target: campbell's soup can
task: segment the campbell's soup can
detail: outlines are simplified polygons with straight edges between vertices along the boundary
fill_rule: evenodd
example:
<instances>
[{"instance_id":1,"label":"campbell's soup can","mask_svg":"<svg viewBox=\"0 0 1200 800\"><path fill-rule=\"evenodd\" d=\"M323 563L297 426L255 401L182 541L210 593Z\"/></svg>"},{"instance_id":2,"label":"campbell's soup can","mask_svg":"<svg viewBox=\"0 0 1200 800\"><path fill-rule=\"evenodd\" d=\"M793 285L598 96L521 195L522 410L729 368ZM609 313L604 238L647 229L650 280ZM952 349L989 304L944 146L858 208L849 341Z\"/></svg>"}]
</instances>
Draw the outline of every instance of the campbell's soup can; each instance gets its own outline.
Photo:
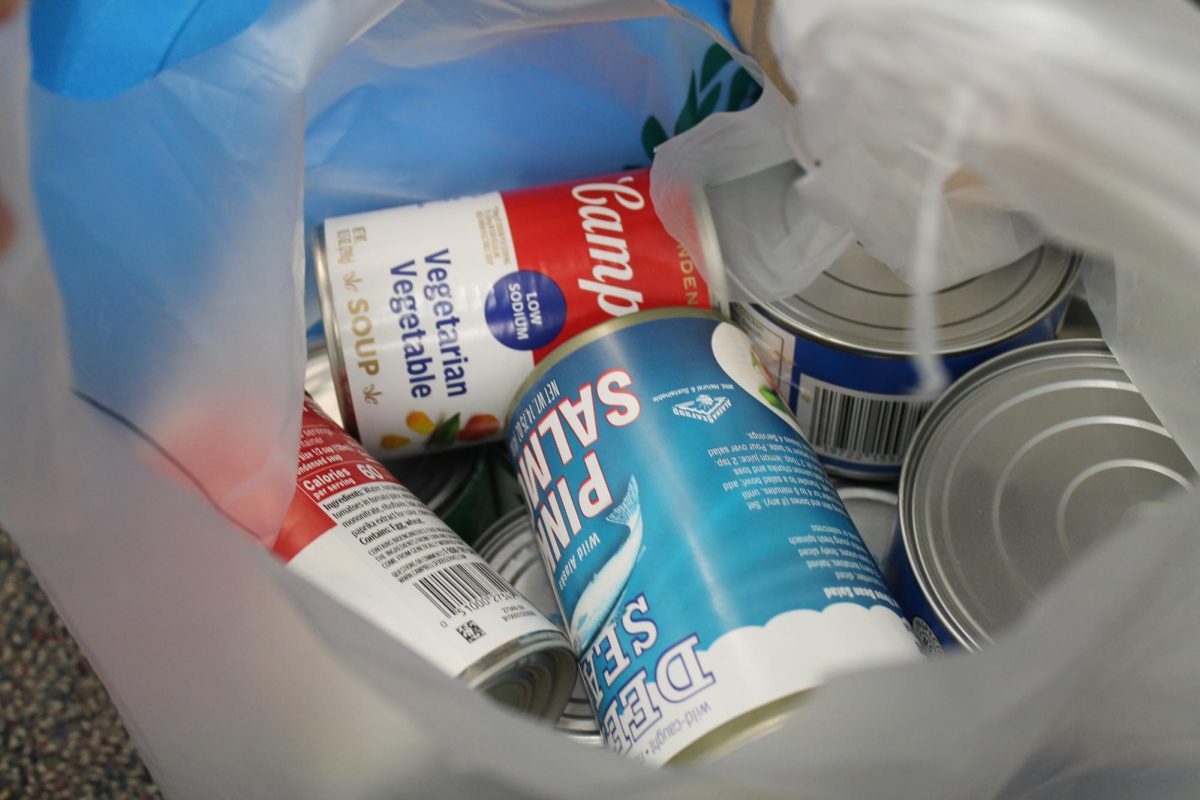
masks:
<instances>
[{"instance_id":1,"label":"campbell's soup can","mask_svg":"<svg viewBox=\"0 0 1200 800\"><path fill-rule=\"evenodd\" d=\"M543 718L558 719L569 698L577 675L568 642L557 626L529 602L321 410L311 398L304 399L296 490L273 550L287 566L430 661L448 675L456 677L505 704Z\"/></svg>"},{"instance_id":2,"label":"campbell's soup can","mask_svg":"<svg viewBox=\"0 0 1200 800\"><path fill-rule=\"evenodd\" d=\"M695 260L663 228L650 201L648 169L552 185L414 205L328 219L315 232L313 250L340 410L346 428L376 456L388 458L501 438L501 419L510 396L525 375L563 341L605 320L656 307L685 306L708 309L719 303ZM693 202L697 236L705 245L705 274L722 276L708 209L701 194Z\"/></svg>"},{"instance_id":3,"label":"campbell's soup can","mask_svg":"<svg viewBox=\"0 0 1200 800\"><path fill-rule=\"evenodd\" d=\"M607 322L575 338L546 359L519 390L507 421L507 441L531 513L537 542L567 627L606 747L646 764L717 758L774 726L802 705L809 692L839 671L921 659L916 642L834 487L773 387L742 330L708 311L661 308Z\"/></svg>"}]
</instances>

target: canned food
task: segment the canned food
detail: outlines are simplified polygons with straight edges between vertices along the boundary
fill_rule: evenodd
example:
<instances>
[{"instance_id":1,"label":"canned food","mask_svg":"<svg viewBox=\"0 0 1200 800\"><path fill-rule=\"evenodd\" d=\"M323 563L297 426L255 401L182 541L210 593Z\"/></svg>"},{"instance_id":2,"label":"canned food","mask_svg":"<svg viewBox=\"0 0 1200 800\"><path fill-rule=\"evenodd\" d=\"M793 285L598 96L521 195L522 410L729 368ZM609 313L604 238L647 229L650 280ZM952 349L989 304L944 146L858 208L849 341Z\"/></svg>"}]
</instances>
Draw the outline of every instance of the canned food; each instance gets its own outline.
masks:
<instances>
[{"instance_id":1,"label":"canned food","mask_svg":"<svg viewBox=\"0 0 1200 800\"><path fill-rule=\"evenodd\" d=\"M527 511L522 507L513 510L492 526L480 539L477 545L478 552L496 571L501 577L513 584L516 589L553 622L563 626L563 619L539 553ZM580 743L599 746L602 742L596 719L581 679L577 678L570 697L557 725L558 729Z\"/></svg>"},{"instance_id":2,"label":"canned food","mask_svg":"<svg viewBox=\"0 0 1200 800\"><path fill-rule=\"evenodd\" d=\"M508 446L535 522L537 542L574 644L585 684L608 748L651 764L716 757L777 725L812 688L839 670L920 657L915 642L829 480L763 372L744 332L709 311L662 308L604 323L564 345L539 366L518 392L507 421Z\"/></svg>"},{"instance_id":3,"label":"canned food","mask_svg":"<svg viewBox=\"0 0 1200 800\"><path fill-rule=\"evenodd\" d=\"M520 380L560 343L602 321L656 306L712 307L716 300L692 258L662 227L650 202L647 169L555 185L397 208L329 219L315 231L313 253L341 414L348 431L380 458L424 453L434 449L501 439L500 418ZM695 220L700 241L714 242L711 223L702 195L697 195ZM716 247L702 256L709 274L721 275Z\"/></svg>"},{"instance_id":4,"label":"canned food","mask_svg":"<svg viewBox=\"0 0 1200 800\"><path fill-rule=\"evenodd\" d=\"M566 703L576 673L569 644L560 630L518 593L347 434L324 415L310 398L304 400L296 491L273 550L295 572L374 623L451 676L455 676L501 702L540 717L557 719Z\"/></svg>"},{"instance_id":5,"label":"canned food","mask_svg":"<svg viewBox=\"0 0 1200 800\"><path fill-rule=\"evenodd\" d=\"M501 443L488 446L489 466L489 473L492 479L494 493L499 514L503 516L514 509L524 509L525 505L520 485L506 447Z\"/></svg>"},{"instance_id":6,"label":"canned food","mask_svg":"<svg viewBox=\"0 0 1200 800\"><path fill-rule=\"evenodd\" d=\"M899 537L893 557L895 593L911 616L914 629L929 646L958 645L976 651L1029 609L1044 588L1085 551L1126 523L1132 514L1174 490L1194 486L1197 473L1101 341L1076 339L1031 346L1004 355L974 370L950 388L931 410L917 432L900 483Z\"/></svg>"},{"instance_id":7,"label":"canned food","mask_svg":"<svg viewBox=\"0 0 1200 800\"><path fill-rule=\"evenodd\" d=\"M750 334L813 448L831 474L863 480L895 480L899 474L906 448L930 401L915 395L920 380L914 365L909 318L911 289L884 265L869 256L861 245L853 245L803 292L780 302L736 306L732 316ZM1046 246L1014 263L935 294L939 356L952 379L1006 350L1055 338L1077 273L1078 257Z\"/></svg>"},{"instance_id":8,"label":"canned food","mask_svg":"<svg viewBox=\"0 0 1200 800\"><path fill-rule=\"evenodd\" d=\"M385 468L465 541L472 544L500 515L490 472L492 461L480 448L474 448L384 461ZM306 390L322 409L332 408L335 415L337 408L333 379L324 345L310 351L306 373Z\"/></svg>"},{"instance_id":9,"label":"canned food","mask_svg":"<svg viewBox=\"0 0 1200 800\"><path fill-rule=\"evenodd\" d=\"M891 551L895 534L895 524L898 500L895 492L872 485L853 484L834 480L834 486L862 539L876 561L882 567Z\"/></svg>"}]
</instances>

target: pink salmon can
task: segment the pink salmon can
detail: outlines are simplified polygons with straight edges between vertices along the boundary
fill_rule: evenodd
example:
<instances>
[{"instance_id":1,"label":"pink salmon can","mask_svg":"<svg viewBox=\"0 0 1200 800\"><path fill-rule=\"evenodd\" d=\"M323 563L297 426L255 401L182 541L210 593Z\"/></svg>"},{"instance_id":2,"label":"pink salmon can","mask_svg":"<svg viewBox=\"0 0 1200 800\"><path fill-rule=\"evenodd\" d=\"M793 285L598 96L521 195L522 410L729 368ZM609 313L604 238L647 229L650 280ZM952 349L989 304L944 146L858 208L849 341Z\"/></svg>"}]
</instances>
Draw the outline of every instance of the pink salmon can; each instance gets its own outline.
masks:
<instances>
[{"instance_id":1,"label":"pink salmon can","mask_svg":"<svg viewBox=\"0 0 1200 800\"><path fill-rule=\"evenodd\" d=\"M724 275L708 206L700 193L692 202L697 238L704 243L699 264L663 227L650 200L649 170L638 170L550 185L380 210L328 219L314 231L313 251L329 353L341 415L347 430L379 458L415 455L442 448L501 439L501 421L510 398L525 376L562 342L606 320L654 307L687 306L704 309L720 307L723 287L707 283L700 270L721 284Z\"/></svg>"}]
</instances>

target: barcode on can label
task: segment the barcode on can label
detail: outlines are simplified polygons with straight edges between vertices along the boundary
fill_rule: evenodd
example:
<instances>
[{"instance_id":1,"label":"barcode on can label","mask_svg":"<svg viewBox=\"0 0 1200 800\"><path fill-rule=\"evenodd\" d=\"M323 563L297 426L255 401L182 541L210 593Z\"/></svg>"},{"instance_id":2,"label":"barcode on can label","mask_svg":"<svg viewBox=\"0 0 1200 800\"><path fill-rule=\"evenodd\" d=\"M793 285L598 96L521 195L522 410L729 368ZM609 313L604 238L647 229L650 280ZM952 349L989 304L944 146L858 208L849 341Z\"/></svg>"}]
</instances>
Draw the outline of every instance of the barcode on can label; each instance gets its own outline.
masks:
<instances>
[{"instance_id":1,"label":"barcode on can label","mask_svg":"<svg viewBox=\"0 0 1200 800\"><path fill-rule=\"evenodd\" d=\"M457 676L492 658L503 658L502 649L525 638L558 637L558 630L427 507L324 414L310 398L304 401L295 493L273 551L295 572L431 661L448 675Z\"/></svg>"},{"instance_id":2,"label":"barcode on can label","mask_svg":"<svg viewBox=\"0 0 1200 800\"><path fill-rule=\"evenodd\" d=\"M447 618L454 616L473 601L495 596L516 597L515 592L487 564L466 562L452 565L427 574L413 582L425 598Z\"/></svg>"},{"instance_id":3,"label":"barcode on can label","mask_svg":"<svg viewBox=\"0 0 1200 800\"><path fill-rule=\"evenodd\" d=\"M820 381L805 375L800 380L801 404L809 409L806 431L810 445L820 455L851 462L883 466L899 466L917 426L932 404L931 400L917 401L902 395L877 394L853 390Z\"/></svg>"}]
</instances>

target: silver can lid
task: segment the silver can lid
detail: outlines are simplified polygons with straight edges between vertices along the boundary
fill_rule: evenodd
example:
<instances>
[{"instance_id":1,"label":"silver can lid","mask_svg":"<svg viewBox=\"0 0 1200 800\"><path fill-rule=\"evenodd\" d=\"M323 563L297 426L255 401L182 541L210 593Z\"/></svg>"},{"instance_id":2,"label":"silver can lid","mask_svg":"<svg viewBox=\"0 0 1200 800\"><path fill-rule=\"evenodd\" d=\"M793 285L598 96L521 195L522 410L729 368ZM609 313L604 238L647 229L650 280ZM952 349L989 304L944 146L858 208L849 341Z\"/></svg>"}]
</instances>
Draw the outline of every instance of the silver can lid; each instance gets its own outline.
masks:
<instances>
[{"instance_id":1,"label":"silver can lid","mask_svg":"<svg viewBox=\"0 0 1200 800\"><path fill-rule=\"evenodd\" d=\"M485 468L485 450L481 446L401 459L390 459L382 462L389 471L439 517L445 517L458 501L477 472ZM337 400L337 392L326 346L322 344L309 350L305 379L305 389L328 416L340 425L342 421Z\"/></svg>"},{"instance_id":2,"label":"silver can lid","mask_svg":"<svg viewBox=\"0 0 1200 800\"><path fill-rule=\"evenodd\" d=\"M884 356L911 356L910 319L912 289L883 264L871 257L861 245L854 244L824 273L798 295L758 307L781 326L832 345ZM1065 300L1077 276L1078 257L1047 245L1008 265L938 292L933 299L938 320L938 350L943 355L974 350L1003 342L1037 323Z\"/></svg>"},{"instance_id":3,"label":"silver can lid","mask_svg":"<svg viewBox=\"0 0 1200 800\"><path fill-rule=\"evenodd\" d=\"M540 611L553 621L562 624L562 615L537 547L527 512L522 508L513 510L499 520L482 535L476 545L478 551L500 576L507 580ZM602 742L595 716L581 679L577 678L569 700L556 727L579 741L598 745Z\"/></svg>"},{"instance_id":4,"label":"silver can lid","mask_svg":"<svg viewBox=\"0 0 1200 800\"><path fill-rule=\"evenodd\" d=\"M1197 481L1194 469L1111 354L1100 340L1079 339L1034 345L1007 353L966 374L937 401L916 432L899 486L901 534L917 582L944 627L967 648L977 649L1018 618L1069 564L1111 532L1126 525L1131 516L1180 487L1189 488Z\"/></svg>"},{"instance_id":5,"label":"silver can lid","mask_svg":"<svg viewBox=\"0 0 1200 800\"><path fill-rule=\"evenodd\" d=\"M894 492L876 487L834 481L835 487L864 543L878 564L882 565L891 548L895 533L898 498Z\"/></svg>"}]
</instances>

